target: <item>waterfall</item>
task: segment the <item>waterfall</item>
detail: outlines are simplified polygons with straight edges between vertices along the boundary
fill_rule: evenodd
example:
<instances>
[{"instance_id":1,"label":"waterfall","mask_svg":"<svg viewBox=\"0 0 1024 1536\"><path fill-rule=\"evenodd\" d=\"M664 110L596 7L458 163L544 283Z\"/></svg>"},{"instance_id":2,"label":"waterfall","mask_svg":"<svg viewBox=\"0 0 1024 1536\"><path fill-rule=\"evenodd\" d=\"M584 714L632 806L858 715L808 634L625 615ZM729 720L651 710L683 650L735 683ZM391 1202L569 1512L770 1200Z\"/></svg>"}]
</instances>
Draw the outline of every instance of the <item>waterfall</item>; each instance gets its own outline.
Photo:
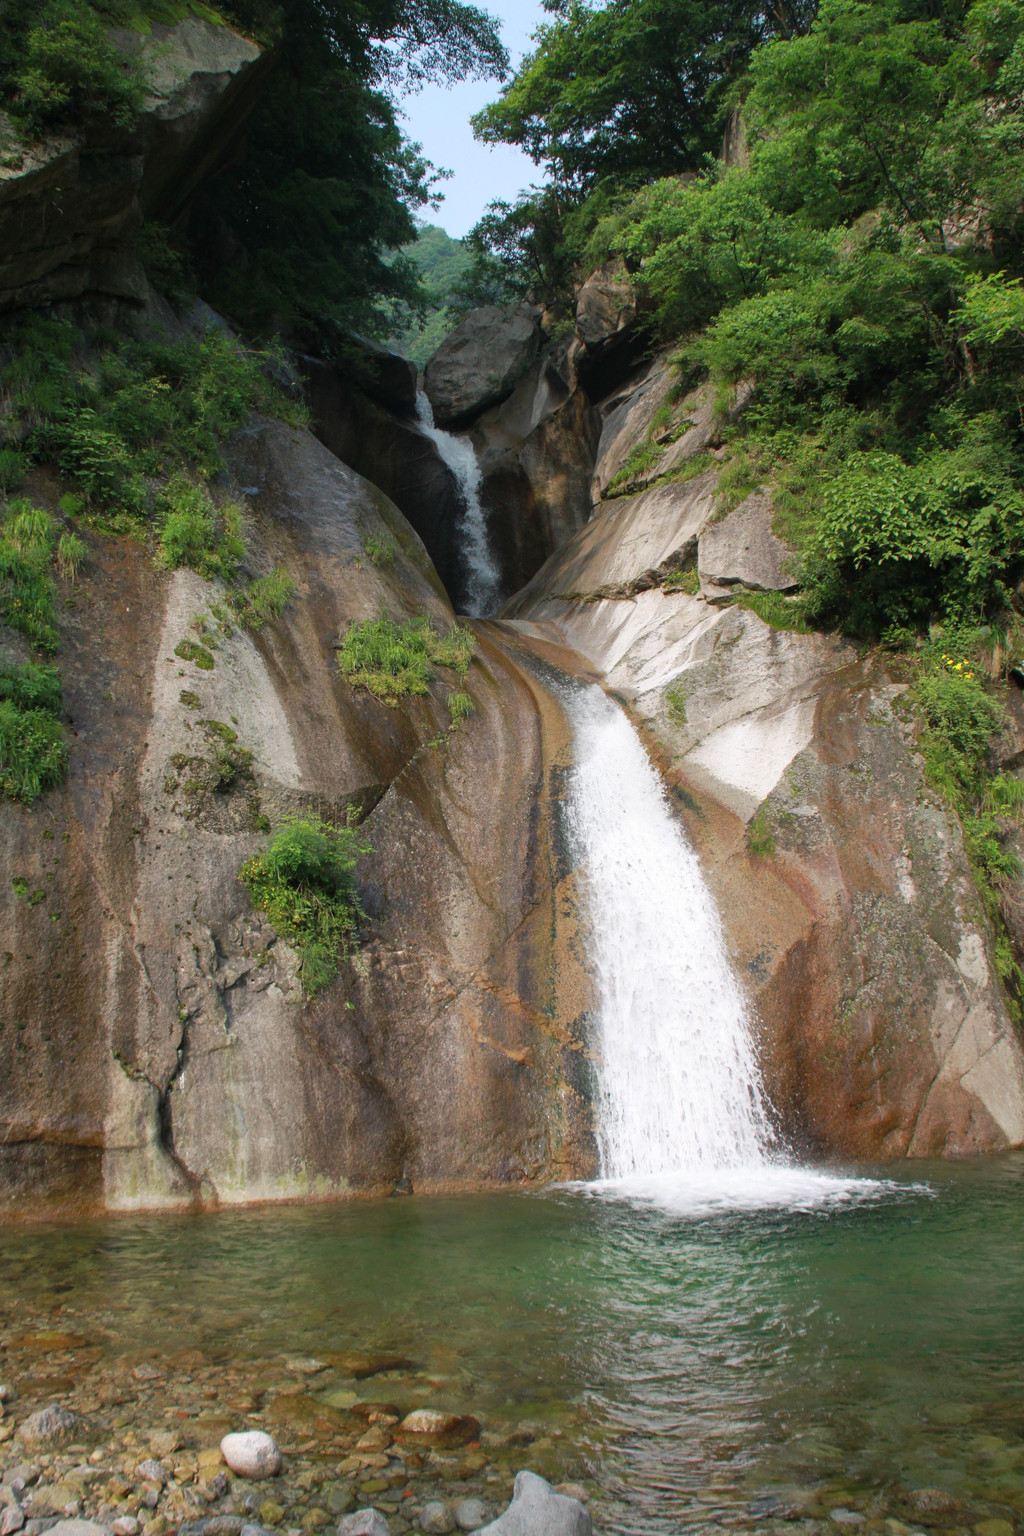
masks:
<instances>
[{"instance_id":1,"label":"waterfall","mask_svg":"<svg viewBox=\"0 0 1024 1536\"><path fill-rule=\"evenodd\" d=\"M626 714L595 685L573 690L567 709L574 732L575 764L566 808L570 835L582 860L597 997L597 1047L600 1057L597 1115L602 1176L608 1179L746 1167L765 1163L769 1132L747 1006L729 964L718 916L694 852L669 809L662 784Z\"/></svg>"},{"instance_id":2,"label":"waterfall","mask_svg":"<svg viewBox=\"0 0 1024 1536\"><path fill-rule=\"evenodd\" d=\"M583 897L589 921L590 968L595 982L596 1125L602 1178L589 1191L625 1197L688 1216L771 1208L806 1210L879 1198L891 1187L884 1181L801 1167L786 1159L771 1130L753 1040L750 1011L729 962L718 915L696 856L668 805L664 787L627 715L598 686L568 684L563 695L573 734L575 761L564 805L569 838L579 861Z\"/></svg>"},{"instance_id":3,"label":"waterfall","mask_svg":"<svg viewBox=\"0 0 1024 1536\"><path fill-rule=\"evenodd\" d=\"M480 498L482 475L473 447L468 438L457 437L435 426L429 398L421 391L417 395L417 415L422 431L433 440L442 459L456 479L463 503L462 525L464 536L462 548L468 571L466 612L469 617L487 617L497 605L500 577L489 542L485 516Z\"/></svg>"}]
</instances>

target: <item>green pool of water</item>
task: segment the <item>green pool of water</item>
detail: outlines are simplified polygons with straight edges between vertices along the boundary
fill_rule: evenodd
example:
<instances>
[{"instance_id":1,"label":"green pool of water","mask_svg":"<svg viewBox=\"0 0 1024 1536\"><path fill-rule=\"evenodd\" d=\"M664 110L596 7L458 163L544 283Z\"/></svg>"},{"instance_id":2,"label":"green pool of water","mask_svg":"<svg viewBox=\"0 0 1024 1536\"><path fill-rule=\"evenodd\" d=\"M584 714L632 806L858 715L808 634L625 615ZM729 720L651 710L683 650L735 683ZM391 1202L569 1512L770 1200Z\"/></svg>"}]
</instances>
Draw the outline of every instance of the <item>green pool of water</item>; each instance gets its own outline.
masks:
<instances>
[{"instance_id":1,"label":"green pool of water","mask_svg":"<svg viewBox=\"0 0 1024 1536\"><path fill-rule=\"evenodd\" d=\"M40 1327L71 1329L97 1346L102 1360L153 1358L191 1347L216 1362L377 1349L408 1356L420 1369L366 1382L364 1394L474 1413L492 1435L525 1428L536 1438L521 1450L520 1464L591 1485L600 1530L631 1532L756 1525L787 1511L825 1520L834 1504L864 1515L869 1530L900 1510L915 1530L935 1521L908 1518L901 1500L918 1488L948 1489L968 1511L943 1517L947 1528L999 1517L1024 1526L1024 1156L974 1164L913 1166L876 1200L819 1210L684 1216L570 1190L443 1199L405 1198L350 1205L136 1218L6 1229L0 1235L0 1372L26 1369L18 1341Z\"/></svg>"}]
</instances>

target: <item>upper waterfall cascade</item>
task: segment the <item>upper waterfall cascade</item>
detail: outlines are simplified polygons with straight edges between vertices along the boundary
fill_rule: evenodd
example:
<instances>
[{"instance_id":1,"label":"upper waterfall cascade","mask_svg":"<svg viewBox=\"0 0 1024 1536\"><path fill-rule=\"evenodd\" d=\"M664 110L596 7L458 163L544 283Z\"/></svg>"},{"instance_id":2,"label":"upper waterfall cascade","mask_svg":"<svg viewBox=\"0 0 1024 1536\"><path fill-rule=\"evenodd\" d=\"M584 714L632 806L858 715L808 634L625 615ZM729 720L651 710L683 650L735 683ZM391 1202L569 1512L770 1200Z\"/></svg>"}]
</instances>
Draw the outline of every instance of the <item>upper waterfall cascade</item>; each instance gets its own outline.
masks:
<instances>
[{"instance_id":1,"label":"upper waterfall cascade","mask_svg":"<svg viewBox=\"0 0 1024 1536\"><path fill-rule=\"evenodd\" d=\"M424 392L417 393L417 416L421 429L435 444L442 459L456 479L464 505L462 548L467 567L466 614L477 618L489 616L497 605L500 585L500 575L490 546L485 516L480 497L482 474L472 443L465 437L457 437L435 426L430 401Z\"/></svg>"},{"instance_id":2,"label":"upper waterfall cascade","mask_svg":"<svg viewBox=\"0 0 1024 1536\"><path fill-rule=\"evenodd\" d=\"M602 1176L609 1179L744 1167L765 1163L770 1136L747 1006L728 961L718 916L694 852L668 808L663 786L626 715L596 684L572 690L567 710L574 730L576 762L566 808L570 832L583 863L597 1001L597 1046L600 1054L598 1124Z\"/></svg>"}]
</instances>

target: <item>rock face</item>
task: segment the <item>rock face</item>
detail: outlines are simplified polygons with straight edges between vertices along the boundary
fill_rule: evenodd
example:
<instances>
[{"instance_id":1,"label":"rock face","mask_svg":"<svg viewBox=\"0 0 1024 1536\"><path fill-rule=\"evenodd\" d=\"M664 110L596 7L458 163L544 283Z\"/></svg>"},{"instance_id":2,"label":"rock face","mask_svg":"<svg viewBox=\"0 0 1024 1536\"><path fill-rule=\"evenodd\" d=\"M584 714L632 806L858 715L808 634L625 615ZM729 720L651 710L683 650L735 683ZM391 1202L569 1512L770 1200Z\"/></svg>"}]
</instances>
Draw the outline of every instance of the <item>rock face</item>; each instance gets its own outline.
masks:
<instances>
[{"instance_id":1,"label":"rock face","mask_svg":"<svg viewBox=\"0 0 1024 1536\"><path fill-rule=\"evenodd\" d=\"M772 531L773 506L771 496L759 490L749 496L723 520L705 528L700 536L698 566L701 594L709 602L729 598L738 586L759 591L792 591L799 585L792 571L793 554Z\"/></svg>"},{"instance_id":2,"label":"rock face","mask_svg":"<svg viewBox=\"0 0 1024 1536\"><path fill-rule=\"evenodd\" d=\"M587 1173L593 1161L582 1038L588 984L573 950L572 878L548 862L550 793L566 743L561 708L530 668L481 629L466 684L477 712L450 735L445 684L395 710L349 687L336 672L334 644L350 622L378 614L425 614L446 631L454 615L421 542L390 501L303 430L256 419L227 445L231 489L246 502L250 572L286 566L299 588L283 618L257 635L211 631L215 668L203 672L175 652L220 591L185 569L165 574L131 541L93 537L76 607L65 611L60 649L73 742L69 781L28 809L5 802L0 843L0 930L18 963L0 969L0 1017L25 1020L25 1029L0 1032L0 1192L8 1208L51 1201L118 1208L335 1194L350 1189L498 1184ZM237 870L265 841L254 820L310 810L336 817L362 805L372 848L359 877L372 922L359 964L309 1003L300 994L293 954L251 908ZM204 765L225 730L245 756L223 790L205 787ZM392 563L377 568L366 556L367 541L387 537L396 546ZM28 487L42 505L57 492L42 477Z\"/></svg>"},{"instance_id":3,"label":"rock face","mask_svg":"<svg viewBox=\"0 0 1024 1536\"><path fill-rule=\"evenodd\" d=\"M753 497L723 522L713 523L715 468L686 483L657 482L639 495L600 501L592 518L503 610L519 634L572 646L635 713L703 860L739 974L756 1004L768 1090L789 1144L815 1153L868 1159L991 1151L1024 1142L1024 1053L996 980L991 934L968 869L959 827L925 785L912 712L882 660L863 661L838 637L772 629L752 612L663 587L666 571L697 568L725 599L741 586L783 590L790 582L782 549L771 533L767 497ZM655 369L606 412L594 483L607 488L637 442L646 440L664 383ZM691 454L708 441L698 412L689 433Z\"/></svg>"},{"instance_id":4,"label":"rock face","mask_svg":"<svg viewBox=\"0 0 1024 1536\"><path fill-rule=\"evenodd\" d=\"M153 24L150 34L113 33L125 51L141 57L151 85L139 122L129 131L106 126L48 138L26 150L19 165L0 167L0 311L98 294L143 301L146 282L131 250L131 238L144 217L170 221L188 196L229 151L233 139L257 97L268 64L255 45L226 27L190 16L172 26Z\"/></svg>"},{"instance_id":5,"label":"rock face","mask_svg":"<svg viewBox=\"0 0 1024 1536\"><path fill-rule=\"evenodd\" d=\"M445 429L465 424L490 406L507 398L537 355L540 343L540 311L535 306L524 304L509 308L487 306L471 311L447 337L425 367L424 388L432 408L436 425Z\"/></svg>"},{"instance_id":6,"label":"rock face","mask_svg":"<svg viewBox=\"0 0 1024 1536\"><path fill-rule=\"evenodd\" d=\"M474 422L470 435L483 476L482 501L487 514L490 542L500 567L503 591L515 591L533 576L537 569L583 525L589 510L589 491L600 426L599 417L581 390L573 388L572 365L564 353L548 353L535 362L506 401L486 412Z\"/></svg>"},{"instance_id":7,"label":"rock face","mask_svg":"<svg viewBox=\"0 0 1024 1536\"><path fill-rule=\"evenodd\" d=\"M589 1513L580 1501L558 1493L542 1478L526 1470L518 1473L515 1480L512 1502L501 1517L481 1529L487 1536L592 1536L592 1523Z\"/></svg>"},{"instance_id":8,"label":"rock face","mask_svg":"<svg viewBox=\"0 0 1024 1536\"><path fill-rule=\"evenodd\" d=\"M307 357L302 364L316 435L340 460L379 488L400 510L422 540L447 591L458 608L465 595L467 576L461 549L459 490L452 472L442 460L433 441L413 422L396 416L351 383L341 367Z\"/></svg>"}]
</instances>

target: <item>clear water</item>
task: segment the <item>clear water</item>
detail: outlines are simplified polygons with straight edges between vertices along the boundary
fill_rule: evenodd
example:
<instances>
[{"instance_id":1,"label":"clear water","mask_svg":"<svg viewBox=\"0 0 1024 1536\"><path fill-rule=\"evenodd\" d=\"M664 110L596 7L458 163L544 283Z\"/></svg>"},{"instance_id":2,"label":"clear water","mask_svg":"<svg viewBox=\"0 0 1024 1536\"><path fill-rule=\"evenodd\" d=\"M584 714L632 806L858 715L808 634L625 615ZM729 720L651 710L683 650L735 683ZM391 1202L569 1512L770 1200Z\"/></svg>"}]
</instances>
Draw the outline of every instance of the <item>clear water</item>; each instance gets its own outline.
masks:
<instances>
[{"instance_id":1,"label":"clear water","mask_svg":"<svg viewBox=\"0 0 1024 1536\"><path fill-rule=\"evenodd\" d=\"M486 617L493 613L499 601L500 575L490 544L485 515L481 500L482 473L471 441L465 437L458 437L435 426L429 398L421 391L417 395L417 416L422 431L434 442L443 461L451 471L458 485L463 504L461 548L467 569L466 614L471 617Z\"/></svg>"},{"instance_id":2,"label":"clear water","mask_svg":"<svg viewBox=\"0 0 1024 1536\"><path fill-rule=\"evenodd\" d=\"M593 1037L599 1060L596 1116L602 1175L610 1180L679 1172L708 1174L716 1170L756 1169L765 1165L770 1139L746 1002L730 967L718 915L695 854L667 803L664 787L624 710L595 685L565 691L566 710L573 728L574 764L568 787L566 818L579 857L590 927L586 942L597 995Z\"/></svg>"},{"instance_id":3,"label":"clear water","mask_svg":"<svg viewBox=\"0 0 1024 1536\"><path fill-rule=\"evenodd\" d=\"M526 1426L537 1436L514 1464L590 1483L600 1532L665 1532L758 1526L780 1507L825 1521L832 1506L863 1512L872 1531L908 1488L946 1488L968 1503L960 1530L986 1517L1024 1520L1024 1156L976 1164L915 1166L875 1182L871 1198L837 1197L830 1205L710 1215L676 1215L648 1202L575 1191L387 1201L184 1217L134 1218L5 1230L0 1241L0 1377L29 1369L18 1342L38 1327L74 1329L112 1360L199 1348L211 1359L261 1362L286 1354L378 1348L407 1354L431 1375L429 1385L374 1378L375 1394L413 1404L426 1400L477 1414L492 1434Z\"/></svg>"}]
</instances>

